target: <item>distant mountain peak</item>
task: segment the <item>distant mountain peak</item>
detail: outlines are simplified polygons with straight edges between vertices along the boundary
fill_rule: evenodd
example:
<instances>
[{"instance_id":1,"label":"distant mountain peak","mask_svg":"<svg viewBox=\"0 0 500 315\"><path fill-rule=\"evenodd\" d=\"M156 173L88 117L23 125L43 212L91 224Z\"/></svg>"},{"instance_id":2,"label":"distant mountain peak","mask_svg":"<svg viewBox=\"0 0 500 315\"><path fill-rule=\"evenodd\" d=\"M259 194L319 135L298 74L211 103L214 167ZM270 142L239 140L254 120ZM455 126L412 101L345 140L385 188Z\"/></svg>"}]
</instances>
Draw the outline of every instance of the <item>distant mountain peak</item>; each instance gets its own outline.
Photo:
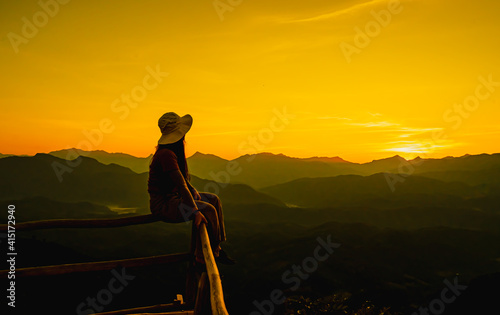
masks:
<instances>
[{"instance_id":1,"label":"distant mountain peak","mask_svg":"<svg viewBox=\"0 0 500 315\"><path fill-rule=\"evenodd\" d=\"M300 159L298 158L292 157L285 155L281 153L277 154L269 152L258 152L260 153L252 154L246 154L239 157L235 159L235 160L247 158L251 157L264 158L269 158L284 159L282 158L291 159Z\"/></svg>"},{"instance_id":2,"label":"distant mountain peak","mask_svg":"<svg viewBox=\"0 0 500 315\"><path fill-rule=\"evenodd\" d=\"M371 163L375 162L392 161L407 161L407 160L399 155L394 155L394 156L386 158L375 160L374 159Z\"/></svg>"},{"instance_id":3,"label":"distant mountain peak","mask_svg":"<svg viewBox=\"0 0 500 315\"><path fill-rule=\"evenodd\" d=\"M212 154L208 154L200 152L201 151L196 151L194 154L189 157L188 158L188 159L192 159L192 158L196 159L201 158L208 158L222 160L227 161L227 160L216 155Z\"/></svg>"},{"instance_id":4,"label":"distant mountain peak","mask_svg":"<svg viewBox=\"0 0 500 315\"><path fill-rule=\"evenodd\" d=\"M310 161L317 161L328 162L345 163L349 163L349 162L343 159L338 156L333 157L319 156L315 156L313 157L306 158L303 160Z\"/></svg>"},{"instance_id":5,"label":"distant mountain peak","mask_svg":"<svg viewBox=\"0 0 500 315\"><path fill-rule=\"evenodd\" d=\"M201 153L203 152L197 151L190 157L207 156L216 156L212 154Z\"/></svg>"},{"instance_id":6,"label":"distant mountain peak","mask_svg":"<svg viewBox=\"0 0 500 315\"><path fill-rule=\"evenodd\" d=\"M65 149L59 150L49 152L48 154L56 155L62 153L73 151L81 155L92 155L113 156L130 157L134 158L138 158L140 159L142 157L137 157L133 155L127 153L121 152L110 152L103 150L93 150L89 151L75 148L69 148ZM148 158L153 155L151 154L145 158Z\"/></svg>"},{"instance_id":7,"label":"distant mountain peak","mask_svg":"<svg viewBox=\"0 0 500 315\"><path fill-rule=\"evenodd\" d=\"M281 153L277 154L276 154L269 152L260 152L262 153L258 153L254 155L268 156L272 156L285 157L290 157Z\"/></svg>"}]
</instances>

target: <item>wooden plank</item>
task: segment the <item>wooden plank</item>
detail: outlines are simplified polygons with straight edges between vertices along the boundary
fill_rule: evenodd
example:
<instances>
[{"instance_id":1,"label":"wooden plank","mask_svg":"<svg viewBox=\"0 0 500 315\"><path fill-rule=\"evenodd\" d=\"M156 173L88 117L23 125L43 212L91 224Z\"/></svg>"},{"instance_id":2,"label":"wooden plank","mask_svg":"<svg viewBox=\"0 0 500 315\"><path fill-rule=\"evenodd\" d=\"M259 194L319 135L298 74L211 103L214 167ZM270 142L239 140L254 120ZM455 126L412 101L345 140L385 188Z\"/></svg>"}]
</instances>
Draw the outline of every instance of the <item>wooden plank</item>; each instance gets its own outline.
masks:
<instances>
[{"instance_id":1,"label":"wooden plank","mask_svg":"<svg viewBox=\"0 0 500 315\"><path fill-rule=\"evenodd\" d=\"M125 267L133 267L188 261L192 258L192 253L182 253L178 254L165 255L109 261L69 264L37 267L21 268L16 270L16 277L31 276L42 276L61 275L71 273L105 270L109 270L120 266ZM118 227L156 222L162 220L152 214L120 218L98 219L67 219L36 221L17 223L15 231L25 231L41 229L60 228L101 228ZM202 248L210 286L210 297L212 312L215 315L228 315L223 296L222 286L219 273L212 251L207 231L205 224L201 224L199 230ZM181 312L157 313L136 313L136 315L147 314L193 314L193 311L183 311ZM8 274L9 270L0 270L0 278L6 278ZM0 225L0 231L7 231L8 225Z\"/></svg>"},{"instance_id":2,"label":"wooden plank","mask_svg":"<svg viewBox=\"0 0 500 315\"><path fill-rule=\"evenodd\" d=\"M128 314L131 315L194 315L194 312L190 310L186 311L170 312L164 313L166 312L158 313L140 313Z\"/></svg>"},{"instance_id":3,"label":"wooden plank","mask_svg":"<svg viewBox=\"0 0 500 315\"><path fill-rule=\"evenodd\" d=\"M16 277L37 276L42 276L61 275L70 273L83 272L106 270L110 270L119 266L128 268L162 264L173 263L188 261L191 257L190 253L180 253L176 254L162 255L128 259L97 262L78 263L36 267L20 268L16 270ZM0 270L0 278L6 278L9 270Z\"/></svg>"},{"instance_id":4,"label":"wooden plank","mask_svg":"<svg viewBox=\"0 0 500 315\"><path fill-rule=\"evenodd\" d=\"M97 315L118 315L135 314L141 312L154 312L157 314L156 312L164 311L181 311L186 308L186 304L182 303L172 303L168 304L161 304L150 306L141 307L130 309L119 310L99 313L94 314Z\"/></svg>"},{"instance_id":5,"label":"wooden plank","mask_svg":"<svg viewBox=\"0 0 500 315\"><path fill-rule=\"evenodd\" d=\"M16 222L15 231L25 231L42 229L61 228L100 228L119 227L150 223L160 221L160 218L151 214L134 216L118 218L94 219L67 219L47 220L23 222ZM9 229L5 223L0 226L0 231L6 232Z\"/></svg>"},{"instance_id":6,"label":"wooden plank","mask_svg":"<svg viewBox=\"0 0 500 315\"><path fill-rule=\"evenodd\" d=\"M209 238L206 227L206 225L202 223L200 226L200 234L204 258L210 284L210 295L212 311L212 315L228 315L225 304L223 294L222 286L219 273L212 251Z\"/></svg>"}]
</instances>

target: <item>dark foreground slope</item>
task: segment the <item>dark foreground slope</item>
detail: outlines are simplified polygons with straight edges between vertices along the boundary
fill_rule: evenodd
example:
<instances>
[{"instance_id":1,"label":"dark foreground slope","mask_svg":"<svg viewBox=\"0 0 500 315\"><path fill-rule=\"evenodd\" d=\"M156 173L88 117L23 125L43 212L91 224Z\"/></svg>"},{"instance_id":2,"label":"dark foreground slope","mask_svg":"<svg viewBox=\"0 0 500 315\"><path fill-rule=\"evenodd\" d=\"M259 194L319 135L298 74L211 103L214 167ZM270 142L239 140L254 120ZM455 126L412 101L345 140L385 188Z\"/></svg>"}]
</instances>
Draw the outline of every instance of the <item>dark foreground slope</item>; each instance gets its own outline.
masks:
<instances>
[{"instance_id":1,"label":"dark foreground slope","mask_svg":"<svg viewBox=\"0 0 500 315\"><path fill-rule=\"evenodd\" d=\"M226 223L229 240L225 247L238 262L235 266L220 266L227 305L231 314L247 314L258 309L256 305L268 300L274 290L282 291L287 300L285 304L274 305L275 314L283 314L286 308L299 308L294 301L306 302L339 294L347 298L342 302L348 314L352 314L368 302L379 308L390 307L392 313L410 314L417 306L427 305L440 294L446 280L453 281L458 274L460 284L468 285L480 277L487 277L498 271L499 247L491 244L500 244L500 235L496 233L447 228L426 228L415 230L382 229L362 224L330 223L309 227L294 224L274 223L261 224L228 219ZM113 229L39 231L18 233L19 267L81 261L116 259L185 251L189 245L190 225L156 223L148 225ZM78 275L20 280L17 287L19 309L30 311L50 308L55 315L73 313L78 304L95 295L110 282L112 275L110 271ZM104 308L108 310L172 301L177 293L183 293L185 264L171 267L137 268L127 269L126 273L136 278ZM317 246L323 246L320 250L321 261L314 257ZM323 244L335 243L330 253Z\"/></svg>"}]
</instances>

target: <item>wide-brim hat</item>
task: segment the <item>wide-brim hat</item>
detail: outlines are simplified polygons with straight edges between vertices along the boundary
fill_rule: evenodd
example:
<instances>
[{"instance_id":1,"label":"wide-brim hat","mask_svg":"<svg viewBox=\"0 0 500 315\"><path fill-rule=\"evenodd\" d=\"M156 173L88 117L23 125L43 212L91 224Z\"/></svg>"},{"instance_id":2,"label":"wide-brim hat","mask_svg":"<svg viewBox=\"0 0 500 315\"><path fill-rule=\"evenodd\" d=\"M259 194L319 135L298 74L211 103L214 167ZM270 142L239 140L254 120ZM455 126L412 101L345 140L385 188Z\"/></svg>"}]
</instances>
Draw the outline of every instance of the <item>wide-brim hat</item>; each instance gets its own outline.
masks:
<instances>
[{"instance_id":1,"label":"wide-brim hat","mask_svg":"<svg viewBox=\"0 0 500 315\"><path fill-rule=\"evenodd\" d=\"M162 135L158 141L158 144L167 144L174 143L178 141L184 137L186 133L190 130L193 122L192 116L188 114L181 117L173 112L169 112L162 115L158 121L158 125L161 131Z\"/></svg>"}]
</instances>

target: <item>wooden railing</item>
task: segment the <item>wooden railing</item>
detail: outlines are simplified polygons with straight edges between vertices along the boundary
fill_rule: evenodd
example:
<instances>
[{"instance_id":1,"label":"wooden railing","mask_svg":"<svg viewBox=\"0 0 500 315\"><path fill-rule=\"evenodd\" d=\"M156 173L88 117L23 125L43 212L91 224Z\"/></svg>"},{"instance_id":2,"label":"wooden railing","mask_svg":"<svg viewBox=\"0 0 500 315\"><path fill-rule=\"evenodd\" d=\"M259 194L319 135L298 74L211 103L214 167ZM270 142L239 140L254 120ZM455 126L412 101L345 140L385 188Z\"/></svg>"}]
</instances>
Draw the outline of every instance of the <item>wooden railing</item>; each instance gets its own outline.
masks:
<instances>
[{"instance_id":1,"label":"wooden railing","mask_svg":"<svg viewBox=\"0 0 500 315\"><path fill-rule=\"evenodd\" d=\"M213 314L228 315L224 301L223 294L222 286L218 270L212 251L208 235L205 224L200 225L200 235L204 258L206 265L207 272L210 285L210 297L212 312Z\"/></svg>"},{"instance_id":2,"label":"wooden railing","mask_svg":"<svg viewBox=\"0 0 500 315\"><path fill-rule=\"evenodd\" d=\"M188 303L184 303L182 299L171 304L163 304L132 309L100 313L101 315L122 314L143 314L148 311L153 311L157 314L200 314L206 311L204 300L210 295L211 314L216 315L228 315L224 302L222 286L218 269L212 251L209 238L205 224L203 222L198 230L206 266L206 273L198 274L194 271L193 264L194 239L192 239L190 252L108 261L66 264L60 265L20 268L16 270L16 277L25 277L54 275L105 270L109 270L119 266L126 267L136 267L183 262L190 262L188 269L186 294ZM65 228L102 228L119 227L157 222L162 219L150 214L120 218L104 219L67 219L36 221L17 223L15 227L16 232L42 229ZM157 313L164 310L182 309L191 305L195 309L181 312ZM9 270L0 270L0 278L6 278ZM0 232L7 232L7 225L0 225ZM191 238L196 237L194 225ZM207 291L207 279L209 283L209 291Z\"/></svg>"}]
</instances>

